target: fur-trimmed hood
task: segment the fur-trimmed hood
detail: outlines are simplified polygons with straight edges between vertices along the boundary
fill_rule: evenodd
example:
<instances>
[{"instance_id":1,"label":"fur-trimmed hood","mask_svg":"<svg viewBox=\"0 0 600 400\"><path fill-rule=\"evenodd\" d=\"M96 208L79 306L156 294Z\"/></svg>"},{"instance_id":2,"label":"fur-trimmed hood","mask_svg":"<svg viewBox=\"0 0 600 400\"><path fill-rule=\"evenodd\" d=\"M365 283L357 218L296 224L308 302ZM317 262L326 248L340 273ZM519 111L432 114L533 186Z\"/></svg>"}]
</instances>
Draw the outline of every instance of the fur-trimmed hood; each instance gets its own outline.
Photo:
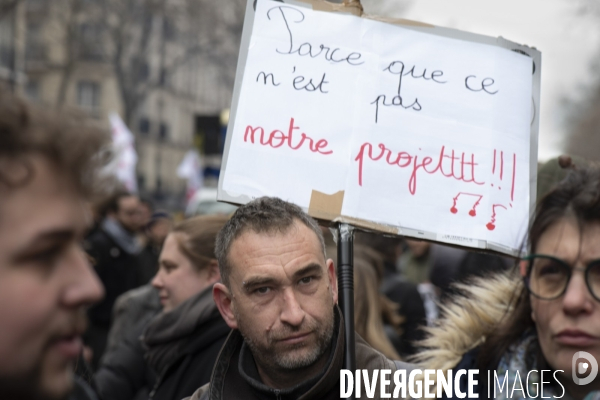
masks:
<instances>
[{"instance_id":1,"label":"fur-trimmed hood","mask_svg":"<svg viewBox=\"0 0 600 400\"><path fill-rule=\"evenodd\" d=\"M426 328L426 338L419 344L424 350L417 354L412 361L416 362L421 369L439 369L445 372L458 364L465 353L484 342L486 337L495 329L501 320L513 310L517 295L523 286L523 281L515 270L510 270L483 277L479 277L455 286L459 293L453 296L448 303L440 307L440 318L434 326Z\"/></svg>"}]
</instances>

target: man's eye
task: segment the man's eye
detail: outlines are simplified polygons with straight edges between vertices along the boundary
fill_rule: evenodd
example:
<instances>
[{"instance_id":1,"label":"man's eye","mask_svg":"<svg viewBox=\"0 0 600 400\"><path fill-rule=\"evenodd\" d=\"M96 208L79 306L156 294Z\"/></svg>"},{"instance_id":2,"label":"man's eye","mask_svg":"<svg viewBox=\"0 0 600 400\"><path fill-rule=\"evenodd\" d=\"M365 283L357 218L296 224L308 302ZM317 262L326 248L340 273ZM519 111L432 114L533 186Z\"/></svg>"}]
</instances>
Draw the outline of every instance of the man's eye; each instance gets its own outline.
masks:
<instances>
[{"instance_id":1,"label":"man's eye","mask_svg":"<svg viewBox=\"0 0 600 400\"><path fill-rule=\"evenodd\" d=\"M55 263L60 255L62 249L59 247L55 247L36 254L31 257L34 261L42 264L51 265Z\"/></svg>"},{"instance_id":2,"label":"man's eye","mask_svg":"<svg viewBox=\"0 0 600 400\"><path fill-rule=\"evenodd\" d=\"M306 285L311 283L313 281L313 277L311 276L309 277L305 277L299 280L299 283L302 284Z\"/></svg>"},{"instance_id":3,"label":"man's eye","mask_svg":"<svg viewBox=\"0 0 600 400\"><path fill-rule=\"evenodd\" d=\"M271 289L268 287L260 287L254 290L255 293L263 295L269 293Z\"/></svg>"}]
</instances>

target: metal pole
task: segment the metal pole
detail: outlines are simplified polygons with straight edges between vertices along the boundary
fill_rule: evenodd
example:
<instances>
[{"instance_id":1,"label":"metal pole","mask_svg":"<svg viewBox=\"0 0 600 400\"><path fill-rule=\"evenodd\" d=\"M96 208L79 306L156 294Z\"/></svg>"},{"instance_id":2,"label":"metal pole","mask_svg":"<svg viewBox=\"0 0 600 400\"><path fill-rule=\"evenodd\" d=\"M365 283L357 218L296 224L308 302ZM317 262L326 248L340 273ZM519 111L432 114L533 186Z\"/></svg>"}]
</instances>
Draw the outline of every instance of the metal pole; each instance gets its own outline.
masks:
<instances>
[{"instance_id":1,"label":"metal pole","mask_svg":"<svg viewBox=\"0 0 600 400\"><path fill-rule=\"evenodd\" d=\"M353 372L356 368L355 347L354 310L353 250L353 240L354 228L346 223L338 223L338 230L337 251L338 259L338 279L339 303L344 319L345 345L345 349L344 368Z\"/></svg>"}]
</instances>

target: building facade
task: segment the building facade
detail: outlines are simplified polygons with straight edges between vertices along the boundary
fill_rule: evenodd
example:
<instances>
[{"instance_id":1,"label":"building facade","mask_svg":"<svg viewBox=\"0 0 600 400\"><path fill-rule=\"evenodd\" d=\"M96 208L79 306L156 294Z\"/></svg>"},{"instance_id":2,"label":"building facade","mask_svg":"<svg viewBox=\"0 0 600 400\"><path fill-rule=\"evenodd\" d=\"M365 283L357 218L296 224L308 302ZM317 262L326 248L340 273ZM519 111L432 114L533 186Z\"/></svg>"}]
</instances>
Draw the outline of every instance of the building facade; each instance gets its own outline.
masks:
<instances>
[{"instance_id":1,"label":"building facade","mask_svg":"<svg viewBox=\"0 0 600 400\"><path fill-rule=\"evenodd\" d=\"M174 209L182 206L186 182L177 177L176 170L188 150L195 147L199 150L208 171L219 170L223 142L220 116L230 105L245 2L241 0L219 3L206 0L140 1L135 8L123 8L125 3L117 0L29 0L20 2L10 22L0 22L0 79L14 83L29 100L53 107L75 108L84 111L108 129L108 114L117 112L136 136L138 187L141 195L152 199L160 206ZM209 176L205 183L216 186L216 176ZM15 49L20 49L21 59L10 58ZM13 32L10 37L3 32Z\"/></svg>"}]
</instances>

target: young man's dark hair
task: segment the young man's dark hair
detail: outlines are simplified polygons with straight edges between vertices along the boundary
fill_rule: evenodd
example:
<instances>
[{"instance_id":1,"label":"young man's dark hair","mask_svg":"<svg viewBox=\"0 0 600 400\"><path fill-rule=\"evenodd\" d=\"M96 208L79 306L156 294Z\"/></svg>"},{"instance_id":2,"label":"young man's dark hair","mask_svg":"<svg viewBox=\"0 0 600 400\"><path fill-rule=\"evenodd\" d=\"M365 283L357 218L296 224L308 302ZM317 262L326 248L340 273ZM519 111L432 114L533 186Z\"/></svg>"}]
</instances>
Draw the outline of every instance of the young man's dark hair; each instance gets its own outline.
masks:
<instances>
[{"instance_id":1,"label":"young man's dark hair","mask_svg":"<svg viewBox=\"0 0 600 400\"><path fill-rule=\"evenodd\" d=\"M26 184L34 178L35 171L32 166L31 155L43 156L62 174L71 182L76 190L87 200L91 200L97 191L100 180L98 174L100 169L107 161L108 152L102 153L110 138L106 131L99 129L82 115L68 112L57 113L34 107L0 89L0 161L3 166L13 162L21 169L20 174L14 175L0 167L0 190L8 190Z\"/></svg>"},{"instance_id":2,"label":"young man's dark hair","mask_svg":"<svg viewBox=\"0 0 600 400\"><path fill-rule=\"evenodd\" d=\"M89 204L99 183L98 172L103 163L102 148L108 143L109 135L93 126L82 116L39 110L5 92L0 91L0 322L0 399L61 399L66 397L74 386L73 368L82 349L81 337L86 327L85 308L102 298L103 290L79 244L91 220Z\"/></svg>"}]
</instances>

